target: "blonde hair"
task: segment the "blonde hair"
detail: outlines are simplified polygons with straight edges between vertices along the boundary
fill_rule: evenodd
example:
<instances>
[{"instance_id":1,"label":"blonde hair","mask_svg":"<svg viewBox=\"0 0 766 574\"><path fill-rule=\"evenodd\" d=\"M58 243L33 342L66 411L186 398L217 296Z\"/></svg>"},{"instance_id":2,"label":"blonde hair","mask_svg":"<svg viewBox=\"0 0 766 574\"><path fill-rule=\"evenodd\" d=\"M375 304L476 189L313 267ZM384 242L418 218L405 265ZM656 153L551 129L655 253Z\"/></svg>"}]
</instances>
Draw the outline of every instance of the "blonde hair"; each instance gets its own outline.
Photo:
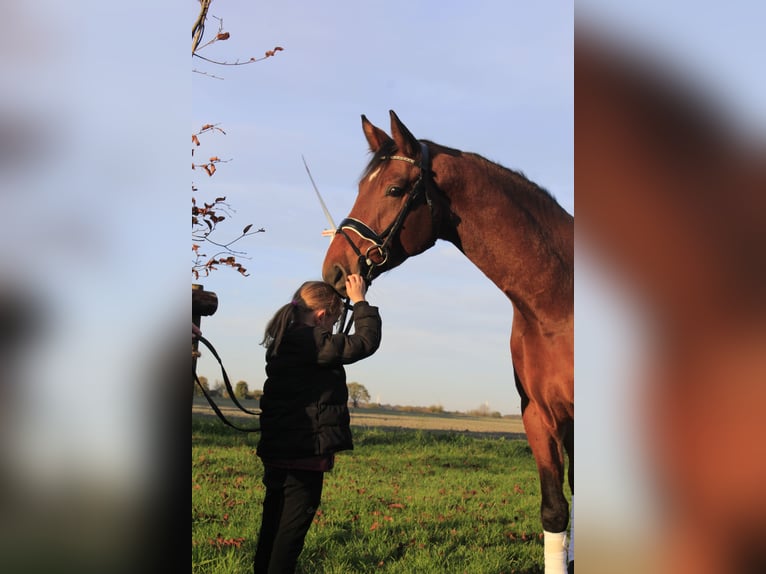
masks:
<instances>
[{"instance_id":1,"label":"blonde hair","mask_svg":"<svg viewBox=\"0 0 766 574\"><path fill-rule=\"evenodd\" d=\"M285 333L289 327L300 319L304 313L323 310L330 315L339 315L342 307L342 299L335 289L328 283L321 281L308 281L303 283L295 293L291 301L279 308L267 325L261 344L267 348L267 355L276 355L278 348Z\"/></svg>"}]
</instances>

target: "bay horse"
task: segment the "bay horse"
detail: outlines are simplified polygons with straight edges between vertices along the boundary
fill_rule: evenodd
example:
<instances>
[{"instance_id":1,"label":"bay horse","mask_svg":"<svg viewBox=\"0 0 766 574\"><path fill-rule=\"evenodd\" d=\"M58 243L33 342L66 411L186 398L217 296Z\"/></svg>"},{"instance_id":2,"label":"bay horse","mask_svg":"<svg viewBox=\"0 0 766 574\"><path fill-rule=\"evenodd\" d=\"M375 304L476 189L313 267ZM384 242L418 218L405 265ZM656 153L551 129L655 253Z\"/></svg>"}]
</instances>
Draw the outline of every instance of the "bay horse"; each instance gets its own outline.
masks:
<instances>
[{"instance_id":1,"label":"bay horse","mask_svg":"<svg viewBox=\"0 0 766 574\"><path fill-rule=\"evenodd\" d=\"M452 243L506 295L514 308L510 345L514 380L520 396L523 424L538 469L541 491L541 519L544 532L545 574L564 572L573 572L573 532L570 532L569 557L566 540L571 511L564 493L565 451L569 460L568 480L573 499L574 491L574 331L573 326L574 220L549 193L522 175L474 154L415 138L391 109L391 137L362 115L362 128L373 155L359 182L358 196L347 218L340 223L323 262L322 277L344 295L346 274L360 273L369 281L433 246L438 239Z\"/></svg>"}]
</instances>

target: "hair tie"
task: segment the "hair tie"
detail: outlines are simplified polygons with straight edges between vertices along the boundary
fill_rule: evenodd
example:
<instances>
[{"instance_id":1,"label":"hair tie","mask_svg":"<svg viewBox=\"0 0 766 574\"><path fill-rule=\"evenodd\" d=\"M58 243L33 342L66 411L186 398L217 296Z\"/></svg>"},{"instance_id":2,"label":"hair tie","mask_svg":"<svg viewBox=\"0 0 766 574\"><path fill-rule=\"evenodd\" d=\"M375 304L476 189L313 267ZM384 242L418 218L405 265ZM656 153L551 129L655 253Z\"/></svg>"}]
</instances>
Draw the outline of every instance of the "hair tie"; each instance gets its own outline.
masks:
<instances>
[{"instance_id":1,"label":"hair tie","mask_svg":"<svg viewBox=\"0 0 766 574\"><path fill-rule=\"evenodd\" d=\"M291 301L290 304L291 305L295 307L297 307L299 306L299 302L295 299Z\"/></svg>"}]
</instances>

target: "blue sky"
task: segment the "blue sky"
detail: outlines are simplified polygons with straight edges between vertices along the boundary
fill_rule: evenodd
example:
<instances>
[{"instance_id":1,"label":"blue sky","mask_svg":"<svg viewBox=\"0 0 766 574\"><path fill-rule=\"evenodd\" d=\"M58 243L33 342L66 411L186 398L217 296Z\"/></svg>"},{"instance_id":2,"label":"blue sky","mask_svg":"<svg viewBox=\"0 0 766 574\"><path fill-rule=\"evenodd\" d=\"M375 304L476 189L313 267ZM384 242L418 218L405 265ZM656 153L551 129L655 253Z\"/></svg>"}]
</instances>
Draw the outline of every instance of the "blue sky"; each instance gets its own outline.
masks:
<instances>
[{"instance_id":1,"label":"blue sky","mask_svg":"<svg viewBox=\"0 0 766 574\"><path fill-rule=\"evenodd\" d=\"M261 387L264 378L263 348L259 346L266 321L304 280L318 278L328 241L320 232L328 226L300 159L304 154L317 184L336 222L346 215L355 199L358 178L369 157L361 126L361 113L388 133L391 108L416 136L482 155L518 171L550 191L567 211L573 214L573 105L572 76L573 7L568 3L417 3L398 1L379 4L352 2L213 3L211 14L221 17L231 39L203 50L207 57L232 61L257 56L277 45L285 49L274 58L244 67L220 67L195 59L194 68L225 78L218 80L193 72L193 131L206 123L218 123L227 135L206 136L198 152L200 159L214 154L227 161L212 178L193 171L199 199L224 195L237 211L229 228L221 226L221 237L250 223L267 231L236 244L252 259L242 261L252 275L246 278L222 268L198 282L219 295L219 311L202 321L203 333L216 346L233 381L246 380L252 389ZM450 244L442 243L375 281L367 296L381 310L384 340L377 355L347 368L348 380L364 384L374 399L388 404L441 405L448 410L471 410L484 404L505 414L521 412L513 383L509 347L512 307L502 293ZM214 359L202 357L197 370L212 381L221 378ZM210 18L206 30L210 37L218 25Z\"/></svg>"}]
</instances>

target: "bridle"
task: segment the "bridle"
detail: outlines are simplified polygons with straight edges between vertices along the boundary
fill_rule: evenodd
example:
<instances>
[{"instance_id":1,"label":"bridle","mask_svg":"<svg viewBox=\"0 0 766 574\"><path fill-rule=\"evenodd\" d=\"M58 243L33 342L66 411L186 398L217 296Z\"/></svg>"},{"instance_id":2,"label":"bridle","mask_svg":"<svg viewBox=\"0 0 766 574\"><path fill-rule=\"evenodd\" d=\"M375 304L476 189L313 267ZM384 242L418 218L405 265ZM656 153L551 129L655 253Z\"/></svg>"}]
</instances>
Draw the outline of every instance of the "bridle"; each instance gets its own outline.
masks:
<instances>
[{"instance_id":1,"label":"bridle","mask_svg":"<svg viewBox=\"0 0 766 574\"><path fill-rule=\"evenodd\" d=\"M369 286L372 281L372 274L375 269L382 266L387 262L392 241L398 236L406 218L416 201L423 197L428 205L431 214L432 224L436 224L432 199L428 189L427 180L432 176L429 149L425 143L419 141L421 150L420 162L408 157L396 155L382 157L381 160L396 160L408 162L420 168L420 172L397 216L387 228L378 234L367 224L355 218L345 218L340 224L336 232L344 237L358 257L360 272ZM351 239L346 231L352 231L371 244L364 253Z\"/></svg>"},{"instance_id":2,"label":"bridle","mask_svg":"<svg viewBox=\"0 0 766 574\"><path fill-rule=\"evenodd\" d=\"M429 149L425 143L419 141L421 152L420 162L408 157L399 155L383 156L381 160L397 160L407 162L420 168L420 172L399 212L393 221L384 231L379 234L363 221L350 217L343 219L335 232L345 238L358 258L360 272L369 287L372 282L372 275L375 269L382 266L387 262L391 243L398 235L408 214L417 200L424 197L429 209L433 228L436 229L436 218L432 198L429 192L428 179L433 183ZM348 296L344 302L344 308L339 323L338 332L348 334L354 320L346 321L348 311L352 309ZM364 253L351 239L346 231L352 231L371 244ZM378 258L372 258L376 253Z\"/></svg>"}]
</instances>

